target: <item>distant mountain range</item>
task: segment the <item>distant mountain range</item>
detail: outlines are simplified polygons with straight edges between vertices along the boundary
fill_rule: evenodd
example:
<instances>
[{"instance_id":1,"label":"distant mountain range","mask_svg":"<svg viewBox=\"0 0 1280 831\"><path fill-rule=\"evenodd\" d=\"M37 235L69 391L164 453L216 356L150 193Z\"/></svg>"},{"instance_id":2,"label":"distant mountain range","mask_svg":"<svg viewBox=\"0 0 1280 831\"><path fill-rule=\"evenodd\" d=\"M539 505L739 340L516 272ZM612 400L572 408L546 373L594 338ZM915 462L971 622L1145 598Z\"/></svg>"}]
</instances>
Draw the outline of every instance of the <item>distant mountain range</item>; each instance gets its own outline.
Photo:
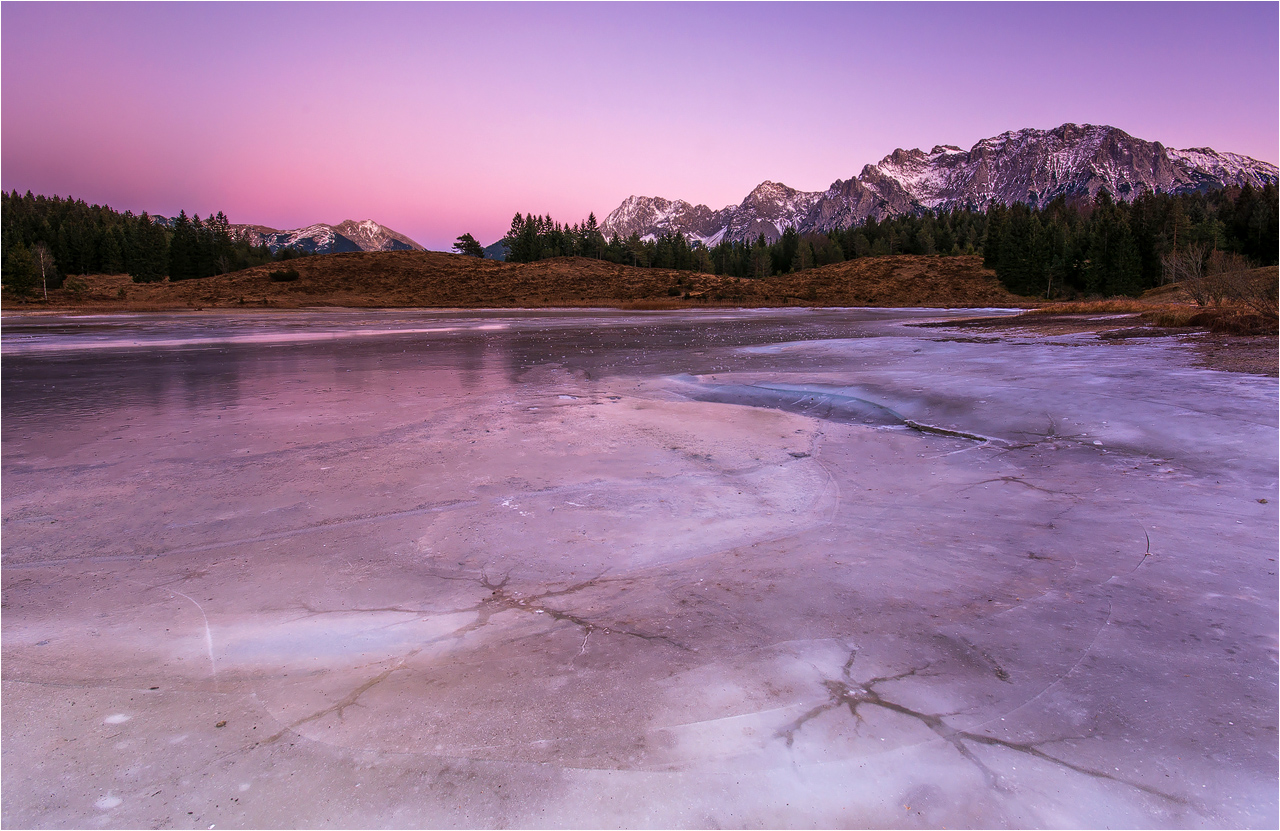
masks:
<instances>
[{"instance_id":1,"label":"distant mountain range","mask_svg":"<svg viewBox=\"0 0 1280 831\"><path fill-rule=\"evenodd\" d=\"M347 220L335 226L321 223L294 230L280 230L260 225L233 224L229 226L233 238L246 239L254 246L267 245L273 254L282 248L291 248L302 252L319 254L370 251L425 250L422 246L409 238L372 220ZM173 227L174 218L152 215L153 220L168 227Z\"/></svg>"},{"instance_id":2,"label":"distant mountain range","mask_svg":"<svg viewBox=\"0 0 1280 831\"><path fill-rule=\"evenodd\" d=\"M638 196L627 197L600 225L605 237L639 235L647 240L676 230L711 247L723 240L744 241L763 235L772 243L790 226L804 233L842 229L876 218L969 207L981 209L991 202L1043 205L1058 197L1092 198L1105 189L1114 199L1133 200L1145 188L1157 193L1185 193L1215 189L1230 185L1260 187L1280 180L1277 166L1244 156L1202 148L1177 150L1133 137L1115 127L1067 124L1051 130L1024 129L981 140L967 151L954 145L936 146L930 151L899 149L853 178L835 181L825 192L803 192L769 180L756 187L741 203L717 210L679 200Z\"/></svg>"}]
</instances>

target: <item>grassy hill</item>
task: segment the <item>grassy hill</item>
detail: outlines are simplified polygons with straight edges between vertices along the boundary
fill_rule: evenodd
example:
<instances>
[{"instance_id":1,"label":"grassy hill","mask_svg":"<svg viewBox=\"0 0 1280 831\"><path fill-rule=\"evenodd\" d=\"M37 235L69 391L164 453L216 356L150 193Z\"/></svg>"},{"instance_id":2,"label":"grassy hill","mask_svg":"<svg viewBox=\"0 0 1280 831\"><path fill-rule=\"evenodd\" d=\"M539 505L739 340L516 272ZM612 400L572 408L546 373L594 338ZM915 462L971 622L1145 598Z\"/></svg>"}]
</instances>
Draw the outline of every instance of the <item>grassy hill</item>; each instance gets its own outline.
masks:
<instances>
[{"instance_id":1,"label":"grassy hill","mask_svg":"<svg viewBox=\"0 0 1280 831\"><path fill-rule=\"evenodd\" d=\"M5 308L146 309L252 307L292 308L326 306L361 307L499 308L565 306L607 306L631 308L670 308L708 304L755 306L922 306L945 307L1024 306L1029 301L1009 294L977 257L897 256L861 259L791 274L754 280L670 270L637 268L582 258L560 258L525 264L513 264L438 252L405 251L344 253L315 256L208 278L171 283L135 284L126 276L97 275L68 279L66 288L50 293L49 304L6 299ZM271 282L270 272L295 268L299 278L291 282Z\"/></svg>"}]
</instances>

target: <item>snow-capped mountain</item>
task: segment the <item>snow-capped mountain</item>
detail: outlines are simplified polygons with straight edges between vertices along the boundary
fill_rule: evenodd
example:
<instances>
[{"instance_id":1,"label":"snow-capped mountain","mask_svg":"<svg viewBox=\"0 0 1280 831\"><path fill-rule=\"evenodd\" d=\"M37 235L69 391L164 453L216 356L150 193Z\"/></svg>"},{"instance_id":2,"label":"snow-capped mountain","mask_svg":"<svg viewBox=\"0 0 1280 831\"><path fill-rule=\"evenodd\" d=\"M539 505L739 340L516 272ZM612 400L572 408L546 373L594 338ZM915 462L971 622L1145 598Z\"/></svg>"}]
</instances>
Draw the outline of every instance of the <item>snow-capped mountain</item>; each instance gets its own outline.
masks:
<instances>
[{"instance_id":1,"label":"snow-capped mountain","mask_svg":"<svg viewBox=\"0 0 1280 831\"><path fill-rule=\"evenodd\" d=\"M633 233L653 237L668 232L680 231L691 238L714 246L722 238L736 206L731 205L717 211L702 205L694 206L682 200L671 201L658 197L630 196L606 218L601 230L607 237L615 233L625 238Z\"/></svg>"},{"instance_id":2,"label":"snow-capped mountain","mask_svg":"<svg viewBox=\"0 0 1280 831\"><path fill-rule=\"evenodd\" d=\"M246 238L254 246L266 244L273 253L285 247L318 254L370 251L423 250L422 246L407 237L372 220L347 220L335 226L321 223L298 229L281 231L263 226L245 225L230 225L233 237Z\"/></svg>"},{"instance_id":3,"label":"snow-capped mountain","mask_svg":"<svg viewBox=\"0 0 1280 831\"><path fill-rule=\"evenodd\" d=\"M898 149L875 165L866 165L857 177L836 181L824 192L803 192L766 180L738 205L716 210L678 200L630 196L601 225L606 236L639 234L644 239L679 230L687 237L712 246L723 239L742 241L764 236L772 242L789 226L804 232L823 232L865 222L870 216L878 219L928 210L986 206L990 202L1044 204L1060 196L1071 198L1094 197L1104 189L1115 199L1132 200L1145 189L1158 193L1181 193L1208 190L1231 185L1260 187L1280 180L1276 166L1244 156L1201 148L1177 150L1133 137L1115 127L1067 124L1051 130L1024 129L981 140L967 151L953 145L937 146L930 151Z\"/></svg>"},{"instance_id":4,"label":"snow-capped mountain","mask_svg":"<svg viewBox=\"0 0 1280 831\"><path fill-rule=\"evenodd\" d=\"M246 239L254 246L267 245L273 253L282 248L292 248L303 252L319 254L370 251L425 250L422 246L407 237L372 220L347 220L335 226L321 223L294 230L280 230L261 225L233 224L228 226L233 239ZM172 229L175 218L152 215L152 220Z\"/></svg>"},{"instance_id":5,"label":"snow-capped mountain","mask_svg":"<svg viewBox=\"0 0 1280 831\"><path fill-rule=\"evenodd\" d=\"M405 236L372 220L367 219L362 221L346 220L333 228L340 235L359 244L364 251L424 250L422 246Z\"/></svg>"}]
</instances>

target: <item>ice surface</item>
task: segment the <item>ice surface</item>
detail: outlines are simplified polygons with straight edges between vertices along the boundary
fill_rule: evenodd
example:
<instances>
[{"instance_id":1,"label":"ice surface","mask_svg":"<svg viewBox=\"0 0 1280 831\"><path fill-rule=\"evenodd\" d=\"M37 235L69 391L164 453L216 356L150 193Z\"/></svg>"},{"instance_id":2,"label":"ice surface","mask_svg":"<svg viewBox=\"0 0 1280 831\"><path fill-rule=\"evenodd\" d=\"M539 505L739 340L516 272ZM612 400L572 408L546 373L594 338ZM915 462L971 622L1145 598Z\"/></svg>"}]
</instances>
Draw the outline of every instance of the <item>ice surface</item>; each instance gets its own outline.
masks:
<instances>
[{"instance_id":1,"label":"ice surface","mask_svg":"<svg viewBox=\"0 0 1280 831\"><path fill-rule=\"evenodd\" d=\"M587 312L359 312L7 319L3 331L3 824L7 826L988 826L1276 826L1277 398L1275 380L1199 369L1177 340L957 336L906 324L956 313L922 310Z\"/></svg>"}]
</instances>

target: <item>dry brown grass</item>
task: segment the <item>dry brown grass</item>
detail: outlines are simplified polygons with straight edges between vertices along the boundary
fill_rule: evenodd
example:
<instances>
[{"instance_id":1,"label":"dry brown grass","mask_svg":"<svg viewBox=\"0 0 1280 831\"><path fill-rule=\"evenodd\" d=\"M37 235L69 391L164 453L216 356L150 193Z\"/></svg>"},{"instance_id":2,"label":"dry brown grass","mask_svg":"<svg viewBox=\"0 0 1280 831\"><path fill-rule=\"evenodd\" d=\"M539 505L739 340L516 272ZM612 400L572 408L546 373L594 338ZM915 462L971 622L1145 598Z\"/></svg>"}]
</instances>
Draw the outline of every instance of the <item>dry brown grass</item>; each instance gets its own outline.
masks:
<instances>
[{"instance_id":1,"label":"dry brown grass","mask_svg":"<svg viewBox=\"0 0 1280 831\"><path fill-rule=\"evenodd\" d=\"M1030 315L1091 314L1111 314L1140 313L1152 309L1155 304L1134 298L1113 298L1102 300L1070 301L1061 301L1043 304L1026 313Z\"/></svg>"},{"instance_id":2,"label":"dry brown grass","mask_svg":"<svg viewBox=\"0 0 1280 831\"><path fill-rule=\"evenodd\" d=\"M282 266L274 264L209 278L171 283L135 284L125 275L94 275L82 279L87 287L77 295L66 289L50 293L49 303L5 297L5 310L141 311L196 308L209 309L335 307L514 308L598 306L641 309L674 309L710 305L757 306L926 306L943 307L1030 306L1029 301L1008 294L978 257L927 257L905 256L869 258L812 269L801 273L753 280L661 269L642 269L582 258L561 258L526 264L510 264L436 252L362 252L301 258L287 263L301 275L295 282L270 282L268 274Z\"/></svg>"},{"instance_id":3,"label":"dry brown grass","mask_svg":"<svg viewBox=\"0 0 1280 831\"><path fill-rule=\"evenodd\" d=\"M1216 305L1200 306L1180 284L1173 284L1152 289L1138 298L1118 298L1045 304L1027 314L1053 316L1082 315L1134 314L1150 325L1165 328L1186 328L1231 335L1257 335L1274 334L1280 326L1280 322L1274 314L1259 313L1260 304L1236 299L1225 299ZM1277 266L1250 270L1244 282L1254 286L1274 289L1277 282ZM1266 293L1259 288L1258 295Z\"/></svg>"},{"instance_id":4,"label":"dry brown grass","mask_svg":"<svg viewBox=\"0 0 1280 831\"><path fill-rule=\"evenodd\" d=\"M1188 307L1172 307L1149 310L1141 315L1142 319L1156 326L1170 328L1193 328L1221 334L1248 335L1260 335L1275 334L1279 328L1275 317L1256 314L1250 308L1239 305L1208 308Z\"/></svg>"}]
</instances>

